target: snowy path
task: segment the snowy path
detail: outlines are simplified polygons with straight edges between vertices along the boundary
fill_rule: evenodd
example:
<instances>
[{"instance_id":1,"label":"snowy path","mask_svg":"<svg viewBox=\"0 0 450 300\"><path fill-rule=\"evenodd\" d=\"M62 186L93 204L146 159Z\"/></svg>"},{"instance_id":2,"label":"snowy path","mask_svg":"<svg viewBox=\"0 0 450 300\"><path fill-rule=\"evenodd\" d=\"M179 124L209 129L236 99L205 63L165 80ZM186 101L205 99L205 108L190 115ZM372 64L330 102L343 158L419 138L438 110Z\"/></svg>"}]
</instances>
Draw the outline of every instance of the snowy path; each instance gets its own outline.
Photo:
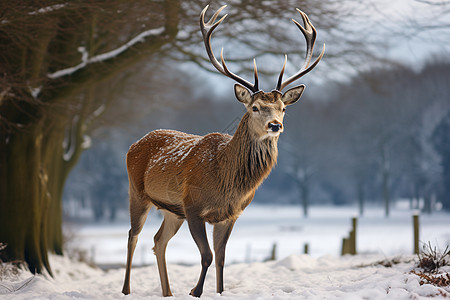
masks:
<instances>
[{"instance_id":1,"label":"snowy path","mask_svg":"<svg viewBox=\"0 0 450 300\"><path fill-rule=\"evenodd\" d=\"M428 297L435 299L450 297L450 287L440 288L429 285L419 285L419 277L408 272L415 266L413 262L399 264L389 268L378 265L361 267L384 258L375 256L335 257L327 256L316 258L305 255L293 255L281 260L272 262L228 265L225 269L225 291L221 296L215 293L215 283L214 266L209 270L202 299L358 299L424 299ZM67 258L51 256L52 265L56 275L54 279L48 279L41 275L36 276L27 284L15 292L8 292L6 288L12 289L21 285L20 282L32 276L28 273L22 274L19 282L0 281L0 299L49 299L53 300L84 299L161 299L158 274L156 266L151 266L132 269L132 294L124 297L121 292L124 269L118 269L105 272L98 269L92 269L86 265L72 262ZM199 272L199 266L168 265L174 299L193 299L188 293L195 283Z\"/></svg>"}]
</instances>

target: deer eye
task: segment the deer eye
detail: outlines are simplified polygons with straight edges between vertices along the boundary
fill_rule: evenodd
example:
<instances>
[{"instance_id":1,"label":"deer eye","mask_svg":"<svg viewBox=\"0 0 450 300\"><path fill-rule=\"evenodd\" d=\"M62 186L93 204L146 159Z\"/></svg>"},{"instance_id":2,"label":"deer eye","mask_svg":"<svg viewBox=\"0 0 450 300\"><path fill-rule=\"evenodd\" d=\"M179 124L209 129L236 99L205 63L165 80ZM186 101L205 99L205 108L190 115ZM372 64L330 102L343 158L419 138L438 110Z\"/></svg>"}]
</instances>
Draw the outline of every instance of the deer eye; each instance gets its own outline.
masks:
<instances>
[{"instance_id":1,"label":"deer eye","mask_svg":"<svg viewBox=\"0 0 450 300\"><path fill-rule=\"evenodd\" d=\"M257 107L255 106L253 106L252 109L253 112L258 112L259 111Z\"/></svg>"},{"instance_id":2,"label":"deer eye","mask_svg":"<svg viewBox=\"0 0 450 300\"><path fill-rule=\"evenodd\" d=\"M284 108L283 107L282 112L285 112L286 110L286 108Z\"/></svg>"}]
</instances>

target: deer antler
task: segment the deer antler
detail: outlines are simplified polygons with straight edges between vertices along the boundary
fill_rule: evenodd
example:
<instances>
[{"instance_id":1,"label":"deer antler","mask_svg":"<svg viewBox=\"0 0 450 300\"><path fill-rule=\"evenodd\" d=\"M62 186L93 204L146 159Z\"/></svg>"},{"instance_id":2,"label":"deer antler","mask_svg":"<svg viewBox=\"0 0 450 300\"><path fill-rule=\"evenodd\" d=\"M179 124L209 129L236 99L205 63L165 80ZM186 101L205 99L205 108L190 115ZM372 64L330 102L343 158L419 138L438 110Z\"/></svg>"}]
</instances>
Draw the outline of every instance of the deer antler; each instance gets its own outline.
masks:
<instances>
[{"instance_id":1,"label":"deer antler","mask_svg":"<svg viewBox=\"0 0 450 300\"><path fill-rule=\"evenodd\" d=\"M307 15L303 12L297 8L297 10L300 14L302 18L305 27L302 27L296 20L292 19L292 20L302 32L305 38L307 43L306 56L305 62L301 69L297 73L293 75L283 82L282 83L282 78L284 73L287 60L287 55L285 55L285 61L282 69L279 76L277 85L276 90L280 91L288 85L294 81L300 78L312 70L319 62L322 58L324 54L325 49L325 45L324 43L322 51L316 60L310 65L311 60L312 58L313 50L317 34L316 30L310 21Z\"/></svg>"},{"instance_id":2,"label":"deer antler","mask_svg":"<svg viewBox=\"0 0 450 300\"><path fill-rule=\"evenodd\" d=\"M227 6L225 5L218 9L207 23L205 23L204 19L206 11L210 5L207 5L201 13L200 18L200 25L206 50L210 60L213 65L219 72L228 77L236 81L246 87L254 93L258 91L258 77L256 63L254 59L254 71L255 83L253 84L233 73L226 67L225 61L223 57L223 47L222 49L220 59L221 57L221 65L215 57L211 45L211 37L214 30L225 18L227 14L222 17L221 19L216 22L215 21L220 12Z\"/></svg>"}]
</instances>

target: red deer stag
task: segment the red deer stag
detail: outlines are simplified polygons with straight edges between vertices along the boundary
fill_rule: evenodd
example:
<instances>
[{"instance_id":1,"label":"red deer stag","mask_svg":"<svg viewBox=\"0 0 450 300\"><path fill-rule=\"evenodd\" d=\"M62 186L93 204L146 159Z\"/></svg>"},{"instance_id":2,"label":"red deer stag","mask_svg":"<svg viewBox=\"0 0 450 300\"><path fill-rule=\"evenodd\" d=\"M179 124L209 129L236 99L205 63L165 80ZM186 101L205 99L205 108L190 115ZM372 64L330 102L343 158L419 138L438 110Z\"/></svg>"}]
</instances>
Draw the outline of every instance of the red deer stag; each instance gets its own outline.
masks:
<instances>
[{"instance_id":1,"label":"red deer stag","mask_svg":"<svg viewBox=\"0 0 450 300\"><path fill-rule=\"evenodd\" d=\"M206 222L213 224L213 236L216 270L216 291L220 294L223 290L223 270L226 244L237 218L253 199L256 189L269 174L277 159L277 142L280 134L283 130L283 119L286 106L293 104L300 98L305 86L299 85L281 93L284 88L310 71L317 65L324 53L325 47L315 61L310 65L316 36L316 31L305 13L297 9L303 19L304 27L293 20L305 37L307 45L305 65L298 72L283 82L282 79L286 64L286 58L275 90L267 93L258 89L258 78L255 60L254 69L255 84L251 83L228 70L221 52L221 64L215 57L211 47L211 36L214 30L224 19L226 15L216 22L216 18L225 6L218 9L208 22L203 21L207 5L200 14L200 24L206 50L211 62L219 72L239 83L234 86L235 96L247 109L239 124L234 136L214 132L203 137L170 130L160 130L152 131L130 147L126 158L129 181L129 192L131 227L129 233L126 272L122 293L130 294L130 271L137 240L151 207L155 206L163 211L164 219L160 228L154 238L154 252L156 256L163 296L171 296L165 258L165 252L168 241L173 237L186 218L189 229L201 255L201 273L197 284L189 294L198 297L202 294L205 277L213 258L207 238L205 227Z\"/></svg>"}]
</instances>

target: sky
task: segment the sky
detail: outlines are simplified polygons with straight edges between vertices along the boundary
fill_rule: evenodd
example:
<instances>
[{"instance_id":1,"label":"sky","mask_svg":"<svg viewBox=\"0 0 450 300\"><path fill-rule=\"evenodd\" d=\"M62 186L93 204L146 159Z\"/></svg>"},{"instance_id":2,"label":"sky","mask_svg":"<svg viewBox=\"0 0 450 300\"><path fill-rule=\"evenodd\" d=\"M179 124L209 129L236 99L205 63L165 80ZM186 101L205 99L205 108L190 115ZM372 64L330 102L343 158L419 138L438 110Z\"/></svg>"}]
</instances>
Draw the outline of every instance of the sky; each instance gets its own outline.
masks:
<instances>
[{"instance_id":1,"label":"sky","mask_svg":"<svg viewBox=\"0 0 450 300\"><path fill-rule=\"evenodd\" d=\"M425 61L438 54L450 54L450 26L446 26L440 29L435 29L427 28L427 26L442 26L444 23L450 25L448 18L450 11L450 2L446 5L436 5L445 1L427 1L434 4L422 3L414 0L378 1L371 0L371 5L374 9L373 19L385 34L391 34L391 47L388 56L403 62L409 65L420 67ZM446 8L449 12L446 14L442 13Z\"/></svg>"}]
</instances>

